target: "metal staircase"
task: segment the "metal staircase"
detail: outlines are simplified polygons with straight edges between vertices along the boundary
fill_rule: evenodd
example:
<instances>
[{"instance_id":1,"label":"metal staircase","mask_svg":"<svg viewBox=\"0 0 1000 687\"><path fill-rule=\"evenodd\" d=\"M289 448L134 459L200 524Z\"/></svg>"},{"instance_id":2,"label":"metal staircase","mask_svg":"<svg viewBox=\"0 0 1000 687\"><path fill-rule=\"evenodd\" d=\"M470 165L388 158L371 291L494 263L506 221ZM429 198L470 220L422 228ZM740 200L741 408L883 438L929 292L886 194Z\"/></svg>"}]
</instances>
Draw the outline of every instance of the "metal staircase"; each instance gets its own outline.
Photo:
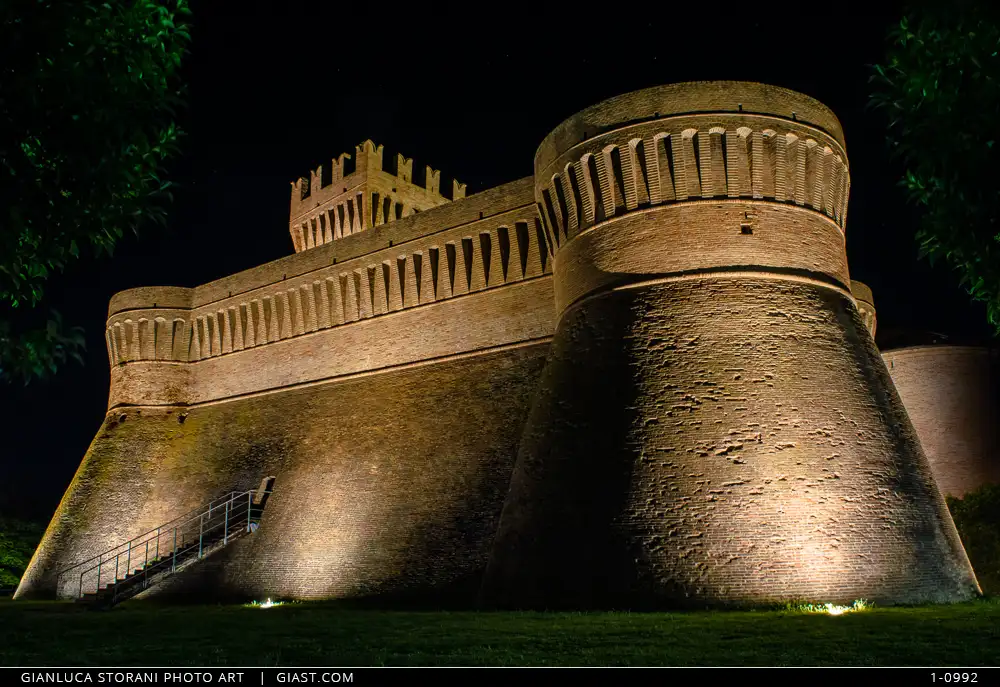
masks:
<instances>
[{"instance_id":1,"label":"metal staircase","mask_svg":"<svg viewBox=\"0 0 1000 687\"><path fill-rule=\"evenodd\" d=\"M136 595L170 576L256 530L273 483L273 478L266 478L259 488L240 492L230 492L195 510L60 572L57 584L60 591L66 590L78 600L99 607L110 607Z\"/></svg>"}]
</instances>

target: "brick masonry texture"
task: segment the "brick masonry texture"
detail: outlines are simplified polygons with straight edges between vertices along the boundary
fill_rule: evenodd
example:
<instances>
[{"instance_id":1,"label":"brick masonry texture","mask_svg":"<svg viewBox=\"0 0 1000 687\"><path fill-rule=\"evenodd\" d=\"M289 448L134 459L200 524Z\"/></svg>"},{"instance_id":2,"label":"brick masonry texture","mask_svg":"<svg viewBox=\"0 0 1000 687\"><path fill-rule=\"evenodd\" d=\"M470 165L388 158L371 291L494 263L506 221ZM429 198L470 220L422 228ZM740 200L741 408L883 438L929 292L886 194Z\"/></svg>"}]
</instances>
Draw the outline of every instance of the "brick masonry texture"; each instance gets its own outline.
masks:
<instances>
[{"instance_id":1,"label":"brick masonry texture","mask_svg":"<svg viewBox=\"0 0 1000 687\"><path fill-rule=\"evenodd\" d=\"M73 585L59 571L231 491L276 478L259 530L149 591L167 598L403 598L522 607L628 608L783 601L911 603L970 599L979 588L913 428L872 341L875 323L870 291L850 279L844 243L850 176L841 125L826 107L800 94L760 84L713 82L651 88L597 104L560 124L538 147L534 176L469 196L457 181L446 198L434 169L414 184L412 162L400 156L390 174L381 147L366 141L356 148L353 173L341 157L292 184L289 231L295 254L195 288L145 287L121 292L110 303L106 334L112 379L108 415L57 510L16 596L73 596Z\"/></svg>"},{"instance_id":2,"label":"brick masonry texture","mask_svg":"<svg viewBox=\"0 0 1000 687\"><path fill-rule=\"evenodd\" d=\"M264 475L277 477L258 532L216 555L215 565L194 568L164 591L196 596L258 598L301 598L400 595L417 589L427 596L473 601L502 503L530 399L547 350L546 343L461 360L188 409L146 408L110 412L55 516L20 589L39 595L53 587L55 572L153 528L230 490L255 488ZM63 591L72 594L77 580L67 579Z\"/></svg>"},{"instance_id":3,"label":"brick masonry texture","mask_svg":"<svg viewBox=\"0 0 1000 687\"><path fill-rule=\"evenodd\" d=\"M756 279L698 279L616 291L571 309L560 324L520 454L491 563L485 599L502 606L643 608L690 603L751 603L802 598L848 603L859 598L885 603L957 600L975 594L976 586L958 537L912 430L853 304L842 294L824 287Z\"/></svg>"},{"instance_id":4,"label":"brick masonry texture","mask_svg":"<svg viewBox=\"0 0 1000 687\"><path fill-rule=\"evenodd\" d=\"M292 184L290 232L296 251L303 251L442 204L450 200L440 194L440 171L425 167L424 186L413 183L413 160L396 155L395 175L383 168L383 147L367 141L356 147L354 158L355 170L345 176L346 162L353 157L344 153L327 167L321 167ZM465 197L465 185L453 180L451 200Z\"/></svg>"},{"instance_id":5,"label":"brick masonry texture","mask_svg":"<svg viewBox=\"0 0 1000 687\"><path fill-rule=\"evenodd\" d=\"M998 363L996 354L985 348L959 346L937 345L906 348L883 351L882 355L900 397L915 428L940 488L944 494L961 497L985 484L1000 483L1000 462L997 458L998 432L1000 421L998 413Z\"/></svg>"}]
</instances>

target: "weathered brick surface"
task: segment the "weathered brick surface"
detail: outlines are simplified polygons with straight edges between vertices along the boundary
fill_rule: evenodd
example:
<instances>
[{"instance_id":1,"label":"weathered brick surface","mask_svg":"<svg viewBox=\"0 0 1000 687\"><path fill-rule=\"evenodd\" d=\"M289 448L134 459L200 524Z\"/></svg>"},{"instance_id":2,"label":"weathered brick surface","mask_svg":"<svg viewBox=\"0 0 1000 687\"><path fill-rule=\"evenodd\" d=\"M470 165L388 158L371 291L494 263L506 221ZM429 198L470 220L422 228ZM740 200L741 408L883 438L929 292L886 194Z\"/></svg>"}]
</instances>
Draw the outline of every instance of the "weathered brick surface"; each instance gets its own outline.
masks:
<instances>
[{"instance_id":1,"label":"weathered brick surface","mask_svg":"<svg viewBox=\"0 0 1000 687\"><path fill-rule=\"evenodd\" d=\"M126 422L118 423L119 411L111 412L60 506L19 592L21 596L51 594L52 572L111 547L231 490L256 487L263 476L276 475L275 489L256 534L223 554L225 565L198 566L167 591L220 596L306 598L405 593L473 598L496 524L531 395L548 346L538 345L320 386L187 409L184 423L178 422L179 409L142 408L125 411Z\"/></svg>"},{"instance_id":2,"label":"weathered brick surface","mask_svg":"<svg viewBox=\"0 0 1000 687\"><path fill-rule=\"evenodd\" d=\"M299 597L342 596L422 590L424 594L475 577L503 497L523 418L554 326L551 260L527 183L516 182L383 225L195 289L164 287L134 289L115 296L109 310L109 355L112 366L108 419L92 444L17 592L19 596L52 594L57 572L200 506L229 489L251 487L272 473L280 481L267 513L279 523L269 529L274 540L242 563L224 564L247 547L241 544L177 583L186 592L281 595ZM63 595L76 591L64 578Z\"/></svg>"},{"instance_id":3,"label":"weathered brick surface","mask_svg":"<svg viewBox=\"0 0 1000 687\"><path fill-rule=\"evenodd\" d=\"M823 287L771 279L693 279L611 292L570 310L559 325L519 458L492 559L485 599L504 606L635 607L708 602L749 603L798 599L848 603L861 597L881 603L959 600L974 594L976 584L944 504L886 373L852 303L845 295Z\"/></svg>"},{"instance_id":4,"label":"weathered brick surface","mask_svg":"<svg viewBox=\"0 0 1000 687\"><path fill-rule=\"evenodd\" d=\"M1000 417L998 413L997 357L989 349L975 347L940 345L906 348L883 351L882 356L927 456L939 487L945 495L961 496L986 484L1000 483L1000 462L997 452Z\"/></svg>"},{"instance_id":5,"label":"weathered brick surface","mask_svg":"<svg viewBox=\"0 0 1000 687\"><path fill-rule=\"evenodd\" d=\"M850 283L850 288L852 295L855 299L858 310L866 327L873 339L876 335L877 323L877 319L873 296L871 289L866 284L852 279Z\"/></svg>"}]
</instances>

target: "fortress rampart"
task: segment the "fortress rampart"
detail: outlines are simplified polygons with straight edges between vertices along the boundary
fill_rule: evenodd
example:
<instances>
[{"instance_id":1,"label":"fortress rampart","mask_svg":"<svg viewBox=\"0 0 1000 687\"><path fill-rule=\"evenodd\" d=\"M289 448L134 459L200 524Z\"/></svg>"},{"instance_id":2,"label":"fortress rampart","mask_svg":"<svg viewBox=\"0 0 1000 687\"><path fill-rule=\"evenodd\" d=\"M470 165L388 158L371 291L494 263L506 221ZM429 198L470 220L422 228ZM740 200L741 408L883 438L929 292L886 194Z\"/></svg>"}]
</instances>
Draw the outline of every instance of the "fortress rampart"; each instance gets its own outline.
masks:
<instances>
[{"instance_id":1,"label":"fortress rampart","mask_svg":"<svg viewBox=\"0 0 1000 687\"><path fill-rule=\"evenodd\" d=\"M909 345L884 349L881 354L896 390L919 439L937 484L943 495L961 497L986 485L1000 483L1000 467L995 448L1000 438L1000 403L996 351L985 347L934 343L927 345ZM852 280L851 288L863 320L874 338L877 320L872 290L866 285Z\"/></svg>"},{"instance_id":2,"label":"fortress rampart","mask_svg":"<svg viewBox=\"0 0 1000 687\"><path fill-rule=\"evenodd\" d=\"M554 327L551 258L533 200L530 178L432 208L199 287L133 289L116 295L109 308L107 336L112 381L108 416L73 479L17 595L73 594L73 581L59 576L60 570L189 511L227 491L256 485L265 474L279 479L265 516L272 540L263 534L234 546L156 591L160 594L319 597L421 592L449 597L478 582L506 486L525 412Z\"/></svg>"},{"instance_id":3,"label":"fortress rampart","mask_svg":"<svg viewBox=\"0 0 1000 687\"><path fill-rule=\"evenodd\" d=\"M411 162L399 157L393 175L383 169L383 149L368 141L357 147L351 172L346 155L293 184L289 228L295 254L195 288L139 288L115 295L106 321L111 383L108 412L22 580L16 596L73 596L74 584L61 570L218 497L276 478L258 529L148 592L219 598L412 597L514 607L627 608L786 601L905 603L966 600L979 589L929 466L873 342L874 307L848 272L844 233L850 180L843 135L834 114L806 96L758 84L713 81L648 89L600 103L565 121L539 146L532 177L466 197L459 183L445 199L437 171L414 185Z\"/></svg>"}]
</instances>

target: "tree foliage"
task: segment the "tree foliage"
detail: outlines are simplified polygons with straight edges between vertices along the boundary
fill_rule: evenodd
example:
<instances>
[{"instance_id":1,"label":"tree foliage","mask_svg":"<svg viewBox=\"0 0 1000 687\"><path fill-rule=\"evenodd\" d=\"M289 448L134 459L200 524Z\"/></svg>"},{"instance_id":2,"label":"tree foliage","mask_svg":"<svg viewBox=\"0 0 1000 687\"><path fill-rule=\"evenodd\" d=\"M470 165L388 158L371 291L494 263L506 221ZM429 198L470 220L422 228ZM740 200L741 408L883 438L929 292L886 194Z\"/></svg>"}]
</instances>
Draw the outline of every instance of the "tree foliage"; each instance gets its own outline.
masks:
<instances>
[{"instance_id":1,"label":"tree foliage","mask_svg":"<svg viewBox=\"0 0 1000 687\"><path fill-rule=\"evenodd\" d=\"M948 497L947 502L963 543L984 593L995 595L1000 594L1000 485L986 485L975 491L967 494L962 498Z\"/></svg>"},{"instance_id":2,"label":"tree foliage","mask_svg":"<svg viewBox=\"0 0 1000 687\"><path fill-rule=\"evenodd\" d=\"M7 589L15 587L27 567L31 557L42 536L44 529L41 525L31 522L4 517L0 517L0 589Z\"/></svg>"},{"instance_id":3,"label":"tree foliage","mask_svg":"<svg viewBox=\"0 0 1000 687\"><path fill-rule=\"evenodd\" d=\"M147 222L163 223L171 184L162 178L164 162L176 152L181 133L173 120L182 96L177 73L189 42L187 0L130 0L102 3L79 0L6 0L0 4L0 379L29 379L53 373L62 361L78 356L83 340L80 329L64 327L59 317L24 316L42 304L47 280L87 250L97 255L110 254L126 231L136 231Z\"/></svg>"},{"instance_id":4,"label":"tree foliage","mask_svg":"<svg viewBox=\"0 0 1000 687\"><path fill-rule=\"evenodd\" d=\"M1000 333L1000 196L997 192L997 170L1000 163L1000 131L997 127L1000 104L1000 7L996 3L959 1L928 3L911 8L889 33L885 62L874 66L872 104L888 116L887 142L893 155L903 164L902 184L912 202L922 209L916 233L921 257L952 267L973 299L985 303L990 324Z\"/></svg>"}]
</instances>

